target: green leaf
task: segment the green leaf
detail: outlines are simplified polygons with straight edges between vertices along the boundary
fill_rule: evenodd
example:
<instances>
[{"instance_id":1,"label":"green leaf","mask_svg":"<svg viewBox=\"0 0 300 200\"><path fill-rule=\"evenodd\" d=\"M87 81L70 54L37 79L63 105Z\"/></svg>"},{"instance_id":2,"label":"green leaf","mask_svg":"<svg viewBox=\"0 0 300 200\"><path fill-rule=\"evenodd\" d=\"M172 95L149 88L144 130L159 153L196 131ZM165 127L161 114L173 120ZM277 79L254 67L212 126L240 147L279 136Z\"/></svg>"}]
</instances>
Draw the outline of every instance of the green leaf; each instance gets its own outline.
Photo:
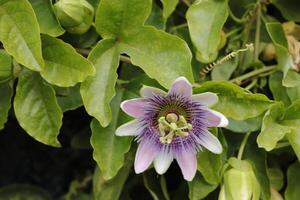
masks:
<instances>
[{"instance_id":1,"label":"green leaf","mask_svg":"<svg viewBox=\"0 0 300 200\"><path fill-rule=\"evenodd\" d=\"M266 97L265 95L261 94L253 94L246 90L234 84L226 82L209 81L204 83L199 87L194 89L194 93L213 92L217 94L219 98L219 102L213 108L221 112L226 115L226 116L235 120L243 120L256 117L260 115L268 109L268 108L273 102Z\"/></svg>"},{"instance_id":2,"label":"green leaf","mask_svg":"<svg viewBox=\"0 0 300 200\"><path fill-rule=\"evenodd\" d=\"M79 85L76 85L76 86L69 88L68 87L67 94L62 95L56 94L57 101L62 111L65 112L70 110L74 110L83 105L82 100L80 93L80 89Z\"/></svg>"},{"instance_id":3,"label":"green leaf","mask_svg":"<svg viewBox=\"0 0 300 200\"><path fill-rule=\"evenodd\" d=\"M53 5L51 0L29 0L33 8L37 18L39 25L41 34L42 33L47 34L51 36L56 37L63 34L66 31L64 31L54 13Z\"/></svg>"},{"instance_id":4,"label":"green leaf","mask_svg":"<svg viewBox=\"0 0 300 200\"><path fill-rule=\"evenodd\" d=\"M17 62L27 67L32 70L38 71L42 70L44 66L44 62L42 57L41 44L38 23L33 10L30 4L25 0L0 0L0 39L3 45L7 52L15 58Z\"/></svg>"},{"instance_id":5,"label":"green leaf","mask_svg":"<svg viewBox=\"0 0 300 200\"><path fill-rule=\"evenodd\" d=\"M275 148L277 144L277 142L281 140L287 133L291 132L291 128L288 127L281 124L280 123L284 115L285 110L282 102L278 102L274 104L270 107L270 108L266 113L263 119L262 128L260 133L257 138L257 142L259 147L265 148L268 152L269 151Z\"/></svg>"},{"instance_id":6,"label":"green leaf","mask_svg":"<svg viewBox=\"0 0 300 200\"><path fill-rule=\"evenodd\" d=\"M287 90L287 94L290 99L292 102L300 99L300 85L296 87L292 87L286 88Z\"/></svg>"},{"instance_id":7,"label":"green leaf","mask_svg":"<svg viewBox=\"0 0 300 200\"><path fill-rule=\"evenodd\" d=\"M177 4L178 4L179 0L161 0L161 1L163 5L163 17L166 19L171 15L176 8Z\"/></svg>"},{"instance_id":8,"label":"green leaf","mask_svg":"<svg viewBox=\"0 0 300 200\"><path fill-rule=\"evenodd\" d=\"M42 189L38 187L27 185L11 185L7 186L0 188L0 200L49 200L51 199L48 193Z\"/></svg>"},{"instance_id":9,"label":"green leaf","mask_svg":"<svg viewBox=\"0 0 300 200\"><path fill-rule=\"evenodd\" d=\"M283 28L281 24L277 22L273 22L271 23L267 23L266 26L268 32L275 46L278 63L279 68L283 73L282 85L286 87L294 87L300 84L300 75L290 69L293 64L292 57L288 50L288 44Z\"/></svg>"},{"instance_id":10,"label":"green leaf","mask_svg":"<svg viewBox=\"0 0 300 200\"><path fill-rule=\"evenodd\" d=\"M218 48L221 38L221 31L224 24L228 16L228 6L227 0L211 0L209 1L195 1L189 8L187 12L186 16L191 38L193 43L197 50L197 59L202 62L207 63L212 62L217 56L218 52Z\"/></svg>"},{"instance_id":11,"label":"green leaf","mask_svg":"<svg viewBox=\"0 0 300 200\"><path fill-rule=\"evenodd\" d=\"M213 185L206 182L201 174L197 173L193 180L190 182L188 182L189 190L189 199L192 200L199 200L204 198L210 193L216 189L218 185L217 184L213 184Z\"/></svg>"},{"instance_id":12,"label":"green leaf","mask_svg":"<svg viewBox=\"0 0 300 200\"><path fill-rule=\"evenodd\" d=\"M271 187L278 191L282 189L281 188L284 186L284 175L282 171L280 170L282 169L276 168L268 168L267 171L268 176L270 181Z\"/></svg>"},{"instance_id":13,"label":"green leaf","mask_svg":"<svg viewBox=\"0 0 300 200\"><path fill-rule=\"evenodd\" d=\"M287 173L287 187L285 191L285 200L298 200L300 195L299 184L300 186L300 165L298 161L295 162L295 163L289 166Z\"/></svg>"},{"instance_id":14,"label":"green leaf","mask_svg":"<svg viewBox=\"0 0 300 200\"><path fill-rule=\"evenodd\" d=\"M94 76L95 70L92 64L86 59L75 51L75 50L72 46L68 44L63 42L62 40L45 35L42 35L42 46L43 54L45 61L45 68L41 73L42 77L52 84L62 87L67 87L74 86L76 83L84 81L88 76Z\"/></svg>"},{"instance_id":15,"label":"green leaf","mask_svg":"<svg viewBox=\"0 0 300 200\"><path fill-rule=\"evenodd\" d=\"M228 117L229 123L227 127L225 127L225 128L230 130L234 132L241 133L253 132L259 130L261 127L263 115L260 115L260 116L243 120L236 120L229 118Z\"/></svg>"},{"instance_id":16,"label":"green leaf","mask_svg":"<svg viewBox=\"0 0 300 200\"><path fill-rule=\"evenodd\" d=\"M98 8L96 14L95 26L98 33L104 38L114 38L125 35L134 31L142 26L151 12L151 0L132 0L128 1L120 0L101 0Z\"/></svg>"},{"instance_id":17,"label":"green leaf","mask_svg":"<svg viewBox=\"0 0 300 200\"><path fill-rule=\"evenodd\" d=\"M39 74L32 72L28 71L24 71L19 77L19 79L16 91L16 95L14 101L14 108L16 117L21 127L30 135L37 140L45 144L57 147L61 146L57 138L58 133L59 135L59 130L62 124L62 114L61 110L58 105L56 99L54 89L43 81Z\"/></svg>"},{"instance_id":18,"label":"green leaf","mask_svg":"<svg viewBox=\"0 0 300 200\"><path fill-rule=\"evenodd\" d=\"M233 72L234 72L238 65L238 59L236 58L231 60L230 60L222 64L218 65L214 67L211 74L212 78L212 80L229 80Z\"/></svg>"},{"instance_id":19,"label":"green leaf","mask_svg":"<svg viewBox=\"0 0 300 200\"><path fill-rule=\"evenodd\" d=\"M110 105L111 100L115 94L115 86L117 79L117 69L119 62L119 52L114 40L110 39L101 40L91 52L88 58L93 64L96 69L96 75L93 77L89 77L82 83L80 92L81 92L82 97L84 105L88 113L96 118L101 124L104 127L108 126L112 118L112 115Z\"/></svg>"},{"instance_id":20,"label":"green leaf","mask_svg":"<svg viewBox=\"0 0 300 200\"><path fill-rule=\"evenodd\" d=\"M198 169L201 173L206 181L210 184L215 185L219 183L222 177L221 176L221 170L223 166L222 155L220 155L214 154L207 150L202 150L204 151L200 151L197 155L197 159L198 163L197 167Z\"/></svg>"},{"instance_id":21,"label":"green leaf","mask_svg":"<svg viewBox=\"0 0 300 200\"><path fill-rule=\"evenodd\" d=\"M11 99L13 94L13 90L11 86L7 83L3 84L0 84L0 92L1 96L0 101L0 130L4 128L4 124L5 124L7 120L8 112L11 106Z\"/></svg>"},{"instance_id":22,"label":"green leaf","mask_svg":"<svg viewBox=\"0 0 300 200\"><path fill-rule=\"evenodd\" d=\"M150 15L145 23L145 25L151 25L157 28L158 29L165 30L166 26L166 22L164 18L163 17L163 12L161 8L155 3L152 4L152 9Z\"/></svg>"},{"instance_id":23,"label":"green leaf","mask_svg":"<svg viewBox=\"0 0 300 200\"><path fill-rule=\"evenodd\" d=\"M120 45L121 52L129 55L133 64L138 66L142 68L150 78L155 78L163 87L169 88L175 79L180 76L184 76L192 82L193 82L192 72L191 67L191 59L192 55L186 43L182 40L176 36L167 33L162 31L157 30L152 27L148 26L142 28L137 32L133 35L129 35L125 37Z\"/></svg>"},{"instance_id":24,"label":"green leaf","mask_svg":"<svg viewBox=\"0 0 300 200\"><path fill-rule=\"evenodd\" d=\"M283 78L283 76L281 72L277 72L270 75L269 81L269 85L270 89L272 92L274 99L278 101L282 101L285 105L290 105L291 103L291 101L288 95L288 93L287 88L282 85L281 81Z\"/></svg>"},{"instance_id":25,"label":"green leaf","mask_svg":"<svg viewBox=\"0 0 300 200\"><path fill-rule=\"evenodd\" d=\"M131 150L131 151L126 154L126 161L124 165L115 177L107 181L103 178L101 171L97 167L95 170L93 181L93 191L94 199L97 200L114 200L119 199L122 190L126 180L131 170L132 164L133 166L134 155L134 151Z\"/></svg>"},{"instance_id":26,"label":"green leaf","mask_svg":"<svg viewBox=\"0 0 300 200\"><path fill-rule=\"evenodd\" d=\"M275 5L281 12L283 16L285 19L293 21L300 22L300 15L299 13L300 5L298 1L299 0L271 0L271 3Z\"/></svg>"},{"instance_id":27,"label":"green leaf","mask_svg":"<svg viewBox=\"0 0 300 200\"><path fill-rule=\"evenodd\" d=\"M107 180L113 178L118 172L124 163L124 154L129 151L132 139L132 137L119 137L115 135L115 131L118 126L128 121L128 118L122 113L120 113L120 104L124 95L124 91L120 90L111 102L112 112L114 116L112 123L106 128L102 128L97 120L92 120L91 125L92 135L91 140L91 144L94 150L93 155L94 160L96 161L101 170L103 178Z\"/></svg>"},{"instance_id":28,"label":"green leaf","mask_svg":"<svg viewBox=\"0 0 300 200\"><path fill-rule=\"evenodd\" d=\"M0 83L2 83L8 81L10 79L11 79L13 71L12 66L12 60L11 56L8 55L5 50L0 50Z\"/></svg>"}]
</instances>

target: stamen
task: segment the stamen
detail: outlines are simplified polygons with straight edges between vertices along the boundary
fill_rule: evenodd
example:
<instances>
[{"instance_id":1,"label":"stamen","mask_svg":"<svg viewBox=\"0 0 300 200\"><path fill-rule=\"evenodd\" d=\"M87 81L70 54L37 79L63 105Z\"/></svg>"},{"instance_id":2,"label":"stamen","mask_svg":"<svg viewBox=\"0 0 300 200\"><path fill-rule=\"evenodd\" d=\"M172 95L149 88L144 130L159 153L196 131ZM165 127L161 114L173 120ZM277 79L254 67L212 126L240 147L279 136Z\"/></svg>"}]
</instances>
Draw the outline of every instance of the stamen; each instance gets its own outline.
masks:
<instances>
[{"instance_id":1,"label":"stamen","mask_svg":"<svg viewBox=\"0 0 300 200\"><path fill-rule=\"evenodd\" d=\"M174 136L185 137L189 135L188 131L184 131L187 130L191 130L192 128L192 126L189 122L188 124L186 120L181 114L178 118L178 115L174 113L170 113L165 117L163 116L159 118L158 123L160 134L160 142L164 144L170 144L172 141L174 137Z\"/></svg>"}]
</instances>

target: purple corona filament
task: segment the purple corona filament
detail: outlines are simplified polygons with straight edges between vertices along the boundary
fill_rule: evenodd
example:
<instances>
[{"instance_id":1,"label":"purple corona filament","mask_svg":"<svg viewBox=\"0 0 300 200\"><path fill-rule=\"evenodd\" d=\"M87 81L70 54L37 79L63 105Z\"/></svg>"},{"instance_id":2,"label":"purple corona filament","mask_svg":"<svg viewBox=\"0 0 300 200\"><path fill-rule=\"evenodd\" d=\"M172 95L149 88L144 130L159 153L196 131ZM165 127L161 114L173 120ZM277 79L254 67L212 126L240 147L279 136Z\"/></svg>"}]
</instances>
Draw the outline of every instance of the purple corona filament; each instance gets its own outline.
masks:
<instances>
[{"instance_id":1,"label":"purple corona filament","mask_svg":"<svg viewBox=\"0 0 300 200\"><path fill-rule=\"evenodd\" d=\"M220 113L212 110L208 107L218 102L217 94L208 92L200 94L192 95L192 85L183 77L179 77L174 82L169 92L167 93L159 89L150 87L144 87L140 90L142 98L123 101L121 105L122 110L136 119L121 126L116 130L116 134L120 136L125 136L134 135L139 145L134 163L136 173L140 173L146 170L153 161L154 167L159 174L165 173L174 159L177 161L186 180L191 181L195 175L197 170L197 161L196 157L197 151L203 147L214 153L218 154L222 152L222 147L217 137L209 132L209 127L222 127L227 126L228 122L227 118Z\"/></svg>"}]
</instances>

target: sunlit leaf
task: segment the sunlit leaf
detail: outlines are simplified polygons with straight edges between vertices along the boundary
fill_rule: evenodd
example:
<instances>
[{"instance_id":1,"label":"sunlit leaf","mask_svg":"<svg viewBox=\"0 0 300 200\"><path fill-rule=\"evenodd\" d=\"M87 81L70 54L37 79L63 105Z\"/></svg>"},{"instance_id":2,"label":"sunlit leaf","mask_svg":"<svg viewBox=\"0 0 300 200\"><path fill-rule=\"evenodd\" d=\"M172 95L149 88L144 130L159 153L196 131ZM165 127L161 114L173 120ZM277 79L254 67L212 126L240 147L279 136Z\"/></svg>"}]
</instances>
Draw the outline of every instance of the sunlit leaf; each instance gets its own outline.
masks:
<instances>
[{"instance_id":1,"label":"sunlit leaf","mask_svg":"<svg viewBox=\"0 0 300 200\"><path fill-rule=\"evenodd\" d=\"M75 50L72 46L68 44L63 42L63 41L47 35L42 35L42 46L43 54L45 61L45 69L41 73L42 77L52 84L63 87L67 87L74 86L76 83L84 81L88 76L94 76L95 70L92 64L86 59L75 51Z\"/></svg>"},{"instance_id":2,"label":"sunlit leaf","mask_svg":"<svg viewBox=\"0 0 300 200\"><path fill-rule=\"evenodd\" d=\"M221 38L221 30L223 26L226 21L228 14L228 6L227 0L211 0L209 1L195 1L189 8L186 15L187 20L191 38L193 43L197 50L197 59L202 62L207 63L211 62L217 57L218 51L218 46L220 42Z\"/></svg>"},{"instance_id":3,"label":"sunlit leaf","mask_svg":"<svg viewBox=\"0 0 300 200\"><path fill-rule=\"evenodd\" d=\"M112 115L110 105L111 100L115 94L115 86L117 79L117 69L119 62L119 52L114 40L110 39L105 39L100 41L94 49L90 52L88 59L92 62L96 69L96 74L94 77L90 77L82 83L81 88L81 93L83 100L84 105L88 113L96 118L101 124L104 127L108 126L112 118Z\"/></svg>"},{"instance_id":4,"label":"sunlit leaf","mask_svg":"<svg viewBox=\"0 0 300 200\"><path fill-rule=\"evenodd\" d=\"M135 32L136 29L141 27L144 23L149 15L151 11L151 0L132 0L128 1L120 0L101 0L98 8L96 12L96 16L95 25L97 32L104 38L115 38L120 36L124 36L131 32Z\"/></svg>"},{"instance_id":5,"label":"sunlit leaf","mask_svg":"<svg viewBox=\"0 0 300 200\"><path fill-rule=\"evenodd\" d=\"M44 66L44 62L42 56L40 35L38 23L33 10L29 2L25 0L0 0L0 39L3 45L7 52L11 55L21 64L27 67L32 70L41 71Z\"/></svg>"},{"instance_id":6,"label":"sunlit leaf","mask_svg":"<svg viewBox=\"0 0 300 200\"><path fill-rule=\"evenodd\" d=\"M234 84L226 82L209 81L204 83L199 87L195 88L194 92L196 93L209 92L207 91L213 92L217 94L219 98L219 102L213 108L221 112L226 115L226 116L236 120L243 120L259 116L261 114L268 109L268 108L272 103L272 101L268 99L265 95L261 94L253 94Z\"/></svg>"},{"instance_id":7,"label":"sunlit leaf","mask_svg":"<svg viewBox=\"0 0 300 200\"><path fill-rule=\"evenodd\" d=\"M120 109L120 104L125 94L124 91L119 91L111 103L112 111L114 118L110 125L106 128L102 128L99 123L95 118L91 124L92 135L91 140L91 144L94 150L93 157L96 161L102 173L103 178L107 180L113 178L118 172L124 163L124 154L128 152L130 148L132 137L120 137L115 135L115 131L118 126L128 121L128 117L123 114Z\"/></svg>"},{"instance_id":8,"label":"sunlit leaf","mask_svg":"<svg viewBox=\"0 0 300 200\"><path fill-rule=\"evenodd\" d=\"M287 133L291 132L291 128L288 127L281 124L280 123L280 122L283 118L285 110L284 107L283 103L279 102L274 104L270 107L270 108L266 113L263 119L262 128L260 133L257 138L257 142L259 147L263 147L264 148L268 151L274 149L278 141L282 139Z\"/></svg>"},{"instance_id":9,"label":"sunlit leaf","mask_svg":"<svg viewBox=\"0 0 300 200\"><path fill-rule=\"evenodd\" d=\"M134 151L130 150L126 155L126 162L115 177L107 181L103 178L101 171L97 167L95 170L93 181L93 195L95 200L112 200L119 199L122 190L125 182L131 170L132 164L133 166L134 155Z\"/></svg>"},{"instance_id":10,"label":"sunlit leaf","mask_svg":"<svg viewBox=\"0 0 300 200\"><path fill-rule=\"evenodd\" d=\"M36 72L25 71L20 75L16 91L16 95L14 99L14 108L17 120L22 128L30 135L37 140L45 144L57 147L61 146L57 138L58 133L59 135L59 130L62 124L62 112L57 103L54 90L51 86L44 82L40 76Z\"/></svg>"},{"instance_id":11,"label":"sunlit leaf","mask_svg":"<svg viewBox=\"0 0 300 200\"><path fill-rule=\"evenodd\" d=\"M146 72L148 76L157 80L163 87L169 88L172 83L176 78L180 76L184 76L192 82L193 82L191 67L191 53L187 45L184 41L179 38L175 36L162 31L157 30L152 27L143 27L137 32L133 35L129 35L123 39L123 41L120 45L120 50L125 53L129 55L133 64L139 66Z\"/></svg>"},{"instance_id":12,"label":"sunlit leaf","mask_svg":"<svg viewBox=\"0 0 300 200\"><path fill-rule=\"evenodd\" d=\"M58 36L64 33L64 30L59 23L59 22L54 13L52 2L51 0L29 0L33 8L37 18L39 25L41 34L42 33L44 33L54 37Z\"/></svg>"}]
</instances>

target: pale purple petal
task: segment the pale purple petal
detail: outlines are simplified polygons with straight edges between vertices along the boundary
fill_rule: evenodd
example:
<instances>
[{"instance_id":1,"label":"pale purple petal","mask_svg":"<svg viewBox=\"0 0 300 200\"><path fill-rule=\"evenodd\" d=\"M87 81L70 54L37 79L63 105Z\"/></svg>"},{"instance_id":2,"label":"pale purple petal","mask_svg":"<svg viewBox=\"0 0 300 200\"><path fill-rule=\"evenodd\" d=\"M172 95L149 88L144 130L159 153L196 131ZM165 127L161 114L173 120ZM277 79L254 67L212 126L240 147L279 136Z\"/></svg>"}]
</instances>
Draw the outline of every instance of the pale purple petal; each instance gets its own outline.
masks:
<instances>
[{"instance_id":1,"label":"pale purple petal","mask_svg":"<svg viewBox=\"0 0 300 200\"><path fill-rule=\"evenodd\" d=\"M196 173L197 169L197 165L196 152L185 150L181 151L183 152L178 152L176 155L176 159L178 164L181 169L184 179L188 181L192 181Z\"/></svg>"},{"instance_id":2,"label":"pale purple petal","mask_svg":"<svg viewBox=\"0 0 300 200\"><path fill-rule=\"evenodd\" d=\"M184 77L178 77L173 83L170 90L169 90L168 94L178 94L183 96L189 99L191 99L192 93L192 86L188 80Z\"/></svg>"},{"instance_id":3,"label":"pale purple petal","mask_svg":"<svg viewBox=\"0 0 300 200\"><path fill-rule=\"evenodd\" d=\"M199 142L201 145L202 146L209 150L210 151L216 154L218 154L222 153L222 146L219 141L218 138L209 132L207 131L201 138Z\"/></svg>"},{"instance_id":4,"label":"pale purple petal","mask_svg":"<svg viewBox=\"0 0 300 200\"><path fill-rule=\"evenodd\" d=\"M147 86L143 86L140 91L141 96L145 98L151 98L156 95L165 96L167 93L164 91L160 89L153 87Z\"/></svg>"},{"instance_id":5,"label":"pale purple petal","mask_svg":"<svg viewBox=\"0 0 300 200\"><path fill-rule=\"evenodd\" d=\"M157 156L154 160L154 165L155 169L158 174L164 174L167 170L171 164L173 160L173 155L167 152L162 150Z\"/></svg>"},{"instance_id":6,"label":"pale purple petal","mask_svg":"<svg viewBox=\"0 0 300 200\"><path fill-rule=\"evenodd\" d=\"M135 158L134 167L136 174L141 173L147 169L150 165L159 152L160 150L158 147L146 141L147 142L142 142L139 144Z\"/></svg>"},{"instance_id":7,"label":"pale purple petal","mask_svg":"<svg viewBox=\"0 0 300 200\"><path fill-rule=\"evenodd\" d=\"M144 98L137 98L135 99L127 100L122 102L120 106L123 111L129 115L136 118L139 117L143 116L144 110L147 103L146 102Z\"/></svg>"},{"instance_id":8,"label":"pale purple petal","mask_svg":"<svg viewBox=\"0 0 300 200\"><path fill-rule=\"evenodd\" d=\"M138 135L139 132L141 128L141 125L139 121L137 120L133 120L131 121L130 121L124 124L117 128L115 134L118 136L134 136Z\"/></svg>"},{"instance_id":9,"label":"pale purple petal","mask_svg":"<svg viewBox=\"0 0 300 200\"><path fill-rule=\"evenodd\" d=\"M210 109L208 109L207 119L208 123L208 127L225 127L227 126L229 122L227 118L221 113Z\"/></svg>"},{"instance_id":10,"label":"pale purple petal","mask_svg":"<svg viewBox=\"0 0 300 200\"><path fill-rule=\"evenodd\" d=\"M202 104L203 105L205 105L209 107L213 105L218 102L218 96L214 93L210 92L206 92L204 93L192 95L192 100L196 101Z\"/></svg>"}]
</instances>

